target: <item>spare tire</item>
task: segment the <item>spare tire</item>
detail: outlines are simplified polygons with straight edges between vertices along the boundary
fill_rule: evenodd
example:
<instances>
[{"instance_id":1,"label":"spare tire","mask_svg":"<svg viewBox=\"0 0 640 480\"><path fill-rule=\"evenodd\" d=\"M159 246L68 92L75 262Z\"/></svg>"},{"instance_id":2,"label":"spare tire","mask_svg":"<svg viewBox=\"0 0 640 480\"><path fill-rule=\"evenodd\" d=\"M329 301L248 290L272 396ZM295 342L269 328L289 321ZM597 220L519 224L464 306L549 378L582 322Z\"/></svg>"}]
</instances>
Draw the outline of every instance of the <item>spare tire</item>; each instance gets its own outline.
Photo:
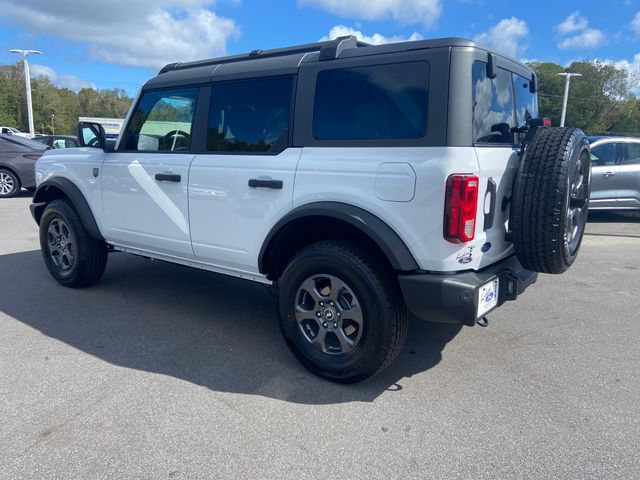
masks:
<instances>
[{"instance_id":1,"label":"spare tire","mask_svg":"<svg viewBox=\"0 0 640 480\"><path fill-rule=\"evenodd\" d=\"M584 133L578 128L539 128L526 148L515 181L510 214L510 226L514 248L520 263L527 269L543 273L559 274L568 269L574 261L578 253L586 225L591 181L590 147Z\"/></svg>"}]
</instances>

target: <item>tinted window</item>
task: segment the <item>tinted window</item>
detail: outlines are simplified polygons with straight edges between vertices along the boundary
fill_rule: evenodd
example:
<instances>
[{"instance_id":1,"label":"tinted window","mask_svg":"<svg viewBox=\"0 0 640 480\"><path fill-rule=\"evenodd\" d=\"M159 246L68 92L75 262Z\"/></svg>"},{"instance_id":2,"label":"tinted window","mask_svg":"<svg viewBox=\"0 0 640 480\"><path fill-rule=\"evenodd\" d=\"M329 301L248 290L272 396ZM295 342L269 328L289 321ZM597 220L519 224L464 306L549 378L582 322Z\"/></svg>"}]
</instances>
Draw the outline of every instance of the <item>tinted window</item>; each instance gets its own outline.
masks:
<instances>
[{"instance_id":1,"label":"tinted window","mask_svg":"<svg viewBox=\"0 0 640 480\"><path fill-rule=\"evenodd\" d=\"M189 151L191 143L191 130L198 88L188 88L145 92L132 115L124 135L125 150L152 151Z\"/></svg>"},{"instance_id":2,"label":"tinted window","mask_svg":"<svg viewBox=\"0 0 640 480\"><path fill-rule=\"evenodd\" d=\"M207 149L211 151L273 152L280 151L287 147L292 95L293 78L262 79L213 85L207 136Z\"/></svg>"},{"instance_id":3,"label":"tinted window","mask_svg":"<svg viewBox=\"0 0 640 480\"><path fill-rule=\"evenodd\" d=\"M413 62L409 63L326 70L318 74L316 88L313 121L313 134L316 139L326 140L371 139L406 139L423 137L426 133L427 124L429 65L425 62Z\"/></svg>"},{"instance_id":4,"label":"tinted window","mask_svg":"<svg viewBox=\"0 0 640 480\"><path fill-rule=\"evenodd\" d=\"M616 161L616 143L605 143L592 148L591 153L591 161L594 166L613 165Z\"/></svg>"},{"instance_id":5,"label":"tinted window","mask_svg":"<svg viewBox=\"0 0 640 480\"><path fill-rule=\"evenodd\" d=\"M530 81L518 75L513 74L515 103L516 107L516 118L518 126L524 126L527 120L538 117L538 104L537 93L530 93Z\"/></svg>"},{"instance_id":6,"label":"tinted window","mask_svg":"<svg viewBox=\"0 0 640 480\"><path fill-rule=\"evenodd\" d=\"M487 63L475 61L472 68L473 87L473 133L475 142L513 144L514 140L509 128L515 127L514 111L513 86L511 73L498 67L496 79L488 79L486 72Z\"/></svg>"},{"instance_id":7,"label":"tinted window","mask_svg":"<svg viewBox=\"0 0 640 480\"><path fill-rule=\"evenodd\" d=\"M627 146L627 156L623 162L625 164L640 164L640 143L628 143Z\"/></svg>"}]
</instances>

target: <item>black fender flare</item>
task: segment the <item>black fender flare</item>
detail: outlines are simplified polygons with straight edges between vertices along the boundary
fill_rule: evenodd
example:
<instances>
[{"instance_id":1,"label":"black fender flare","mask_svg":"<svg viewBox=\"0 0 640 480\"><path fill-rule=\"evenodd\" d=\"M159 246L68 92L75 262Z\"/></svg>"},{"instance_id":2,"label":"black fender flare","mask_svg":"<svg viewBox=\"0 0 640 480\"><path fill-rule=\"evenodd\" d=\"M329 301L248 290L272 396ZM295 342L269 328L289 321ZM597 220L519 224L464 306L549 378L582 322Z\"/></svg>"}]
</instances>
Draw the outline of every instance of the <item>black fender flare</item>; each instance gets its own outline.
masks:
<instances>
[{"instance_id":1,"label":"black fender flare","mask_svg":"<svg viewBox=\"0 0 640 480\"><path fill-rule=\"evenodd\" d=\"M279 232L293 221L306 217L318 216L329 217L343 221L355 227L370 238L381 250L385 255L394 269L398 271L418 271L419 266L406 244L392 228L377 216L361 208L346 203L322 201L306 204L296 208L285 216L272 228L264 241L259 254L258 265L261 273L265 273L268 268L267 263L272 250L277 242Z\"/></svg>"},{"instance_id":2,"label":"black fender flare","mask_svg":"<svg viewBox=\"0 0 640 480\"><path fill-rule=\"evenodd\" d=\"M93 239L104 240L96 222L92 211L87 201L79 188L73 182L66 178L57 177L53 177L40 184L35 191L31 208L32 213L36 223L39 223L47 203L55 199L61 198L57 195L52 195L52 190L59 190L71 203L88 233Z\"/></svg>"}]
</instances>

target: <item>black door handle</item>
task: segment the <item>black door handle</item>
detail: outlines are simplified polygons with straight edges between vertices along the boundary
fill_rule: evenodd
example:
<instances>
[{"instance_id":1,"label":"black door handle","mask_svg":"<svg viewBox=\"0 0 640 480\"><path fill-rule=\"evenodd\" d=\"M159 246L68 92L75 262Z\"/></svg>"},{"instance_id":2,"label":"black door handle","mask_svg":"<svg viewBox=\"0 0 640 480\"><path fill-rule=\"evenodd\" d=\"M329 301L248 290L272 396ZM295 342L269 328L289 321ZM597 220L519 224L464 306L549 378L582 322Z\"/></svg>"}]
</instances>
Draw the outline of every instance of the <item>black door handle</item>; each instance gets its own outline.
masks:
<instances>
[{"instance_id":1,"label":"black door handle","mask_svg":"<svg viewBox=\"0 0 640 480\"><path fill-rule=\"evenodd\" d=\"M283 181L279 180L265 179L250 179L248 182L248 186L252 188L262 188L279 189L283 189Z\"/></svg>"},{"instance_id":2,"label":"black door handle","mask_svg":"<svg viewBox=\"0 0 640 480\"><path fill-rule=\"evenodd\" d=\"M181 175L177 174L156 174L155 176L155 180L158 181L162 181L177 182L177 183L181 182Z\"/></svg>"}]
</instances>

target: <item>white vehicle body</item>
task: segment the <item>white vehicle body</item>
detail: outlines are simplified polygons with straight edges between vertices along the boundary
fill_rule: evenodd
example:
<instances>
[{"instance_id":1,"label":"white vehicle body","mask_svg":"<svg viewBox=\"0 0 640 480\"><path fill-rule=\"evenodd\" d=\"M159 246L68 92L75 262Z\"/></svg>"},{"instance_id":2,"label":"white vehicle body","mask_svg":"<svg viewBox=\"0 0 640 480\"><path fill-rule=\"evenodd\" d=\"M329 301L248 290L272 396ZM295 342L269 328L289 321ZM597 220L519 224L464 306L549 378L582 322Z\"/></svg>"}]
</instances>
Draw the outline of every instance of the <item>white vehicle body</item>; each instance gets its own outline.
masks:
<instances>
[{"instance_id":1,"label":"white vehicle body","mask_svg":"<svg viewBox=\"0 0 640 480\"><path fill-rule=\"evenodd\" d=\"M36 178L39 184L53 177L68 178L81 190L106 241L120 250L269 283L258 267L258 257L265 238L278 221L295 208L316 202L338 202L366 209L391 227L403 240L423 270L445 272L484 268L514 253L505 238L508 220L503 212L494 220L495 227L485 232L481 221L477 222L475 240L466 244L450 243L443 238L444 184L451 174L462 172L478 175L481 186L489 177L499 179L497 195L500 199L510 190L518 156L501 148L491 148L416 147L398 151L394 149L352 149L290 148L265 162L264 157L178 154L162 155L162 162L157 162L157 154L106 153L92 148L48 151L37 163ZM285 186L282 190L248 189L247 181L257 176L282 179ZM153 178L158 173L176 174L189 179L188 184L158 183ZM478 202L478 218L484 218L485 202ZM484 254L481 247L488 242L496 246ZM480 198L486 198L486 188L480 191ZM94 168L102 173L94 177Z\"/></svg>"}]
</instances>

